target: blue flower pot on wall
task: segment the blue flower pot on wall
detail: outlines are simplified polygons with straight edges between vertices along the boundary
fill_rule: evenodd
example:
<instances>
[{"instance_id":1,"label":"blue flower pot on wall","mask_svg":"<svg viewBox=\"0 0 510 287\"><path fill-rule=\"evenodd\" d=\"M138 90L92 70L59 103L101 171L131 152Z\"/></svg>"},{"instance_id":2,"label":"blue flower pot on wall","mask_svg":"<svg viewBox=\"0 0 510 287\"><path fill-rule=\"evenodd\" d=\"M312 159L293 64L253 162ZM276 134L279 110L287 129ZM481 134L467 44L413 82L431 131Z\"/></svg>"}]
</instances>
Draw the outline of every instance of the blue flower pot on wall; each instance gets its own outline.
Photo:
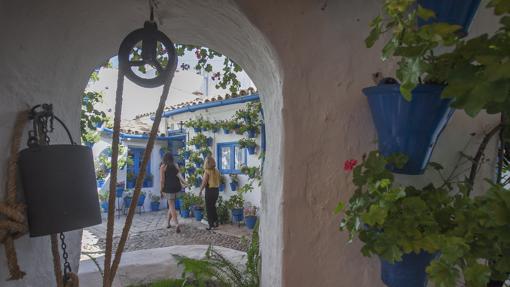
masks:
<instances>
[{"instance_id":1,"label":"blue flower pot on wall","mask_svg":"<svg viewBox=\"0 0 510 287\"><path fill-rule=\"evenodd\" d=\"M414 253L405 254L402 258L402 261L396 262L392 264L381 258L381 280L389 287L426 287L428 282L426 272L426 268L435 257L437 254L431 254L424 251L418 254Z\"/></svg>"},{"instance_id":2,"label":"blue flower pot on wall","mask_svg":"<svg viewBox=\"0 0 510 287\"><path fill-rule=\"evenodd\" d=\"M223 128L224 135L225 134L230 134L230 130L225 128Z\"/></svg>"},{"instance_id":3,"label":"blue flower pot on wall","mask_svg":"<svg viewBox=\"0 0 510 287\"><path fill-rule=\"evenodd\" d=\"M183 157L187 160L190 158L191 152L188 150L187 150L183 152Z\"/></svg>"},{"instance_id":4,"label":"blue flower pot on wall","mask_svg":"<svg viewBox=\"0 0 510 287\"><path fill-rule=\"evenodd\" d=\"M159 211L160 207L160 202L151 202L151 211Z\"/></svg>"},{"instance_id":5,"label":"blue flower pot on wall","mask_svg":"<svg viewBox=\"0 0 510 287\"><path fill-rule=\"evenodd\" d=\"M231 191L236 191L238 186L239 185L235 182L230 182L230 185Z\"/></svg>"},{"instance_id":6,"label":"blue flower pot on wall","mask_svg":"<svg viewBox=\"0 0 510 287\"><path fill-rule=\"evenodd\" d=\"M129 189L131 189L135 187L135 181L134 179L126 182L126 187Z\"/></svg>"},{"instance_id":7,"label":"blue flower pot on wall","mask_svg":"<svg viewBox=\"0 0 510 287\"><path fill-rule=\"evenodd\" d=\"M194 185L196 188L200 187L200 186L202 182L202 178L200 177L199 177L195 179Z\"/></svg>"},{"instance_id":8,"label":"blue flower pot on wall","mask_svg":"<svg viewBox=\"0 0 510 287\"><path fill-rule=\"evenodd\" d=\"M420 85L412 91L413 97L409 103L401 95L398 84L380 84L380 85L362 89L367 97L378 136L378 148L382 155L387 156L397 153L405 154L408 158L408 162L402 169L390 168L393 172L416 175L423 173L430 159L435 144L440 134L447 124L454 110L449 105L451 100L441 99L442 85Z\"/></svg>"},{"instance_id":9,"label":"blue flower pot on wall","mask_svg":"<svg viewBox=\"0 0 510 287\"><path fill-rule=\"evenodd\" d=\"M437 22L445 22L451 24L459 25L463 27L462 31L464 36L467 34L468 30L481 1L479 0L419 0L418 3L423 7L432 10L436 13L436 18L425 21L419 19L418 23L420 26Z\"/></svg>"},{"instance_id":10,"label":"blue flower pot on wall","mask_svg":"<svg viewBox=\"0 0 510 287\"><path fill-rule=\"evenodd\" d=\"M255 226L257 221L257 216L247 216L243 219L245 220L246 227L251 230L254 229Z\"/></svg>"},{"instance_id":11,"label":"blue flower pot on wall","mask_svg":"<svg viewBox=\"0 0 510 287\"><path fill-rule=\"evenodd\" d=\"M219 191L222 191L222 193L225 189L225 184L223 183L219 185Z\"/></svg>"},{"instance_id":12,"label":"blue flower pot on wall","mask_svg":"<svg viewBox=\"0 0 510 287\"><path fill-rule=\"evenodd\" d=\"M212 146L213 144L213 138L212 137L208 137L206 140L206 144L209 146Z\"/></svg>"},{"instance_id":13,"label":"blue flower pot on wall","mask_svg":"<svg viewBox=\"0 0 510 287\"><path fill-rule=\"evenodd\" d=\"M252 129L251 129L247 131L249 139L250 138L255 138L256 136L256 131Z\"/></svg>"},{"instance_id":14,"label":"blue flower pot on wall","mask_svg":"<svg viewBox=\"0 0 510 287\"><path fill-rule=\"evenodd\" d=\"M251 155L255 154L256 148L255 146L249 146L248 148L247 146L248 153Z\"/></svg>"},{"instance_id":15,"label":"blue flower pot on wall","mask_svg":"<svg viewBox=\"0 0 510 287\"><path fill-rule=\"evenodd\" d=\"M195 127L194 129L193 127L194 132L197 133L201 132L203 130L200 128Z\"/></svg>"},{"instance_id":16,"label":"blue flower pot on wall","mask_svg":"<svg viewBox=\"0 0 510 287\"><path fill-rule=\"evenodd\" d=\"M105 180L103 179L99 179L95 182L97 182L97 186L98 188L102 188L104 186Z\"/></svg>"}]
</instances>

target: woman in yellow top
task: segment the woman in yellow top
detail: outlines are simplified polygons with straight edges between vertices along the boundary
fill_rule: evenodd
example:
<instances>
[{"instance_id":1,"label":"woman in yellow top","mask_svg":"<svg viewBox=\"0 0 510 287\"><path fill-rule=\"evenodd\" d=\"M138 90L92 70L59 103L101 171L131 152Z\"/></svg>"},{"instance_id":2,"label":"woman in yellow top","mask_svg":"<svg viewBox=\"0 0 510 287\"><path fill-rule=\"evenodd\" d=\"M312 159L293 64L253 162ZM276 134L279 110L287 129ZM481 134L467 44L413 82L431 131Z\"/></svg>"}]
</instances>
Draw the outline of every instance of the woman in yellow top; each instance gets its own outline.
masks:
<instances>
[{"instance_id":1,"label":"woman in yellow top","mask_svg":"<svg viewBox=\"0 0 510 287\"><path fill-rule=\"evenodd\" d=\"M209 227L208 226L207 230L211 230L213 228L218 227L218 219L216 207L216 203L219 196L220 174L216 167L216 163L213 157L209 155L206 159L204 164L205 168L202 183L200 189L200 196L202 196L202 192L205 188L205 195L206 209Z\"/></svg>"}]
</instances>

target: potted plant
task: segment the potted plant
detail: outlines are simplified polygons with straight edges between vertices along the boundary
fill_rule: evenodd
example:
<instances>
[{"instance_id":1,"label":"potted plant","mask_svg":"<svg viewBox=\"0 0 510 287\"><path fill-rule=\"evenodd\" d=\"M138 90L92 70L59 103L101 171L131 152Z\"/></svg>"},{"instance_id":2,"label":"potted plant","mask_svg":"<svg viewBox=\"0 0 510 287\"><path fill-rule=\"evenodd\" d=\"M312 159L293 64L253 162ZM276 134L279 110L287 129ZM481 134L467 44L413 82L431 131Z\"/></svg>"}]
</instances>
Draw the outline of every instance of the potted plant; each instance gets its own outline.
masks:
<instances>
[{"instance_id":1,"label":"potted plant","mask_svg":"<svg viewBox=\"0 0 510 287\"><path fill-rule=\"evenodd\" d=\"M229 175L230 179L230 185L231 191L236 191L239 183L239 179L237 174L231 174Z\"/></svg>"},{"instance_id":2,"label":"potted plant","mask_svg":"<svg viewBox=\"0 0 510 287\"><path fill-rule=\"evenodd\" d=\"M137 203L137 207L142 207L145 201L146 196L146 192L142 191L141 192L138 199Z\"/></svg>"},{"instance_id":3,"label":"potted plant","mask_svg":"<svg viewBox=\"0 0 510 287\"><path fill-rule=\"evenodd\" d=\"M108 211L108 205L109 193L106 191L100 191L98 195L100 202L101 207L103 211L103 212L107 213Z\"/></svg>"},{"instance_id":4,"label":"potted plant","mask_svg":"<svg viewBox=\"0 0 510 287\"><path fill-rule=\"evenodd\" d=\"M151 206L151 211L159 211L160 207L160 201L161 197L158 195L152 193L150 194Z\"/></svg>"},{"instance_id":5,"label":"potted plant","mask_svg":"<svg viewBox=\"0 0 510 287\"><path fill-rule=\"evenodd\" d=\"M204 160L208 157L207 156L211 155L212 154L210 150L207 148L203 149L201 149L200 152Z\"/></svg>"},{"instance_id":6,"label":"potted plant","mask_svg":"<svg viewBox=\"0 0 510 287\"><path fill-rule=\"evenodd\" d=\"M253 230L256 224L257 220L257 207L251 205L244 208L244 220L247 228L251 230Z\"/></svg>"},{"instance_id":7,"label":"potted plant","mask_svg":"<svg viewBox=\"0 0 510 287\"><path fill-rule=\"evenodd\" d=\"M433 50L438 47L452 47L457 43L460 26L443 23L433 23L418 27L418 19L426 21L435 17L435 13L418 5L413 1L387 0L383 8L384 16L378 15L370 25L371 31L365 42L368 47L372 47L382 34L387 33L391 35L383 49L383 61L394 56L399 59L396 75L401 84L392 79L384 79L375 86L366 88L362 91L367 97L378 136L379 151L386 156L396 153L404 154L410 159L402 169L392 168L394 172L409 174L420 174L424 172L436 141L452 115L453 111L450 107L451 100L441 98L444 87L444 79L434 76L433 69L438 69L437 63L438 57L434 55Z\"/></svg>"},{"instance_id":8,"label":"potted plant","mask_svg":"<svg viewBox=\"0 0 510 287\"><path fill-rule=\"evenodd\" d=\"M189 162L188 162L185 167L186 170L189 175L190 175L194 174L196 169L194 165Z\"/></svg>"},{"instance_id":9,"label":"potted plant","mask_svg":"<svg viewBox=\"0 0 510 287\"><path fill-rule=\"evenodd\" d=\"M239 145L241 148L245 148L247 149L249 154L251 155L255 154L255 152L257 145L254 139L249 138L247 139L244 138L239 140Z\"/></svg>"},{"instance_id":10,"label":"potted plant","mask_svg":"<svg viewBox=\"0 0 510 287\"><path fill-rule=\"evenodd\" d=\"M194 183L194 187L199 188L202 183L202 178L199 176L198 175L195 179Z\"/></svg>"},{"instance_id":11,"label":"potted plant","mask_svg":"<svg viewBox=\"0 0 510 287\"><path fill-rule=\"evenodd\" d=\"M134 188L135 186L136 181L136 177L133 171L128 171L126 174L126 188Z\"/></svg>"},{"instance_id":12,"label":"potted plant","mask_svg":"<svg viewBox=\"0 0 510 287\"><path fill-rule=\"evenodd\" d=\"M234 194L229 198L228 203L229 206L231 211L232 217L232 221L235 222L239 223L239 222L243 221L244 204L244 200L242 195L240 194Z\"/></svg>"},{"instance_id":13,"label":"potted plant","mask_svg":"<svg viewBox=\"0 0 510 287\"><path fill-rule=\"evenodd\" d=\"M230 222L230 212L228 204L228 202L223 200L223 197L220 196L218 199L217 203L218 207L217 208L218 220L220 224L225 224Z\"/></svg>"},{"instance_id":14,"label":"potted plant","mask_svg":"<svg viewBox=\"0 0 510 287\"><path fill-rule=\"evenodd\" d=\"M246 175L251 179L255 179L260 180L261 178L261 172L259 167L250 167L243 165L241 168L241 173L245 174Z\"/></svg>"},{"instance_id":15,"label":"potted plant","mask_svg":"<svg viewBox=\"0 0 510 287\"><path fill-rule=\"evenodd\" d=\"M202 197L198 196L194 196L193 201L193 214L195 218L196 221L200 221L203 219L204 215L203 210L204 212L204 201Z\"/></svg>"},{"instance_id":16,"label":"potted plant","mask_svg":"<svg viewBox=\"0 0 510 287\"><path fill-rule=\"evenodd\" d=\"M419 0L418 4L427 9L434 11L436 17L426 20L422 19L418 19L418 24L421 26L438 22L445 22L454 25L458 25L462 27L462 35L466 35L469 27L478 8L481 1L479 0L467 0L459 2L435 0Z\"/></svg>"},{"instance_id":17,"label":"potted plant","mask_svg":"<svg viewBox=\"0 0 510 287\"><path fill-rule=\"evenodd\" d=\"M97 185L98 188L102 188L104 185L105 180L106 176L105 170L101 168L99 168L96 173L96 177Z\"/></svg>"},{"instance_id":18,"label":"potted plant","mask_svg":"<svg viewBox=\"0 0 510 287\"><path fill-rule=\"evenodd\" d=\"M219 123L220 122L216 122L212 123L211 131L214 133L218 133L221 126Z\"/></svg>"},{"instance_id":19,"label":"potted plant","mask_svg":"<svg viewBox=\"0 0 510 287\"><path fill-rule=\"evenodd\" d=\"M124 200L124 206L125 208L129 208L130 207L134 191L131 189L129 189L124 192L123 202Z\"/></svg>"},{"instance_id":20,"label":"potted plant","mask_svg":"<svg viewBox=\"0 0 510 287\"><path fill-rule=\"evenodd\" d=\"M225 190L226 180L225 176L224 175L220 175L220 180L219 191L223 191Z\"/></svg>"},{"instance_id":21,"label":"potted plant","mask_svg":"<svg viewBox=\"0 0 510 287\"><path fill-rule=\"evenodd\" d=\"M125 187L125 183L123 180L122 182L118 182L116 185L116 197L118 198L122 198L123 192L124 194Z\"/></svg>"},{"instance_id":22,"label":"potted plant","mask_svg":"<svg viewBox=\"0 0 510 287\"><path fill-rule=\"evenodd\" d=\"M190 217L189 216L189 213L192 202L192 198L190 194L187 193L183 195L181 203L181 207L180 211L181 217L186 218Z\"/></svg>"},{"instance_id":23,"label":"potted plant","mask_svg":"<svg viewBox=\"0 0 510 287\"><path fill-rule=\"evenodd\" d=\"M506 278L510 272L510 264L503 259L510 248L510 243L501 232L510 222L510 208L500 209L510 197L510 191L499 185L492 184L488 192L480 197L471 197L470 193L473 186L470 180L458 181L441 174L442 166L436 163L430 165L444 179L444 183L438 186L430 184L420 188L395 184L393 174L385 168L389 165L401 166L405 164L406 158L401 155L385 157L375 150L364 157L360 165L354 160L347 161L344 166L345 171L352 171L355 190L347 205L341 202L336 211L343 211L344 215L339 228L348 231L350 241L356 237L362 242L362 253L366 256L378 256L381 261L381 279L388 286L426 286L428 278L437 286L453 287L457 285L461 274L468 286L503 286L488 284L490 279ZM497 220L494 214L498 212L506 215Z\"/></svg>"},{"instance_id":24,"label":"potted plant","mask_svg":"<svg viewBox=\"0 0 510 287\"><path fill-rule=\"evenodd\" d=\"M204 147L208 146L208 141L207 137L203 134L197 134L190 140L188 144L193 145L194 145L196 150L198 150L202 147Z\"/></svg>"}]
</instances>

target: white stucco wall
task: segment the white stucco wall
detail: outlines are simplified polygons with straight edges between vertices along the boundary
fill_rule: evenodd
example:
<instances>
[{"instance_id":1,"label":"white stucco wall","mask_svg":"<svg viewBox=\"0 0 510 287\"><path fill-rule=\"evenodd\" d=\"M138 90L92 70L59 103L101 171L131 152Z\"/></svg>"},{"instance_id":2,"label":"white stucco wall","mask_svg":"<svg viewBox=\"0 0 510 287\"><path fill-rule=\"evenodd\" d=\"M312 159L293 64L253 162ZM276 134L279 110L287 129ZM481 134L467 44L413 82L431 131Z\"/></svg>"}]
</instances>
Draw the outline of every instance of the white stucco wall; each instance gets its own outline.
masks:
<instances>
[{"instance_id":1,"label":"white stucco wall","mask_svg":"<svg viewBox=\"0 0 510 287\"><path fill-rule=\"evenodd\" d=\"M222 120L229 120L234 116L237 110L242 109L246 107L246 103L242 103L238 104L217 107L179 114L166 118L167 124L170 129L173 124L174 130L179 128L179 122L185 122L191 119L196 119L201 117L204 119L212 122ZM224 143L237 142L243 138L247 138L247 134L241 135L235 134L233 131L229 134L225 134L222 129L216 133L209 131L202 132L205 136L213 138L213 144L210 148L216 161L219 161L217 148L219 143ZM260 207L261 193L261 187L255 182L253 191L242 195L247 203L248 202L252 205ZM259 157L261 150L261 133L255 139L257 146L256 152L253 156L247 153L247 166L252 167L259 167L261 164ZM230 180L228 174L224 174L227 182L226 187L224 192L220 192L220 196L226 199L235 194L237 192L232 192L229 186ZM249 182L249 179L247 175L239 174L238 177L240 181L239 187ZM186 130L188 140L194 137L197 134L190 128ZM199 189L192 187L191 190L194 193L198 193Z\"/></svg>"},{"instance_id":2,"label":"white stucco wall","mask_svg":"<svg viewBox=\"0 0 510 287\"><path fill-rule=\"evenodd\" d=\"M358 244L346 245L346 235L338 232L339 219L331 214L339 199L347 200L352 191L348 176L341 172L344 159L356 157L373 148L375 135L366 100L360 90L372 84L371 73L382 72L388 76L393 75L394 65L380 62L378 49L365 49L363 41L368 32L367 24L378 11L382 1L372 0L328 1L270 1L197 0L183 1L161 1L156 15L163 21L160 28L176 42L207 46L227 55L243 67L259 88L266 118L268 145L261 202L263 209L261 220L262 286L380 286L377 259L362 258ZM74 136L78 137L81 96L92 69L115 54L123 37L132 30L141 27L148 14L146 1L137 0L43 1L0 1L0 38L4 39L0 53L0 96L2 100L0 107L0 182L3 182L8 143L16 111L41 102L53 102L56 112L69 126ZM5 286L54 286L48 239L24 237L16 241L21 266L28 274L24 281L0 282ZM458 111L438 143L433 159L451 163L456 155L453 151L462 150L469 133L481 134L494 119L489 117L469 118ZM78 266L80 232L74 232L68 239L74 269ZM475 18L473 30L485 28L492 23L486 21L489 13L479 13ZM0 281L7 277L4 253L0 249ZM59 131L58 138L62 143L65 137Z\"/></svg>"}]
</instances>

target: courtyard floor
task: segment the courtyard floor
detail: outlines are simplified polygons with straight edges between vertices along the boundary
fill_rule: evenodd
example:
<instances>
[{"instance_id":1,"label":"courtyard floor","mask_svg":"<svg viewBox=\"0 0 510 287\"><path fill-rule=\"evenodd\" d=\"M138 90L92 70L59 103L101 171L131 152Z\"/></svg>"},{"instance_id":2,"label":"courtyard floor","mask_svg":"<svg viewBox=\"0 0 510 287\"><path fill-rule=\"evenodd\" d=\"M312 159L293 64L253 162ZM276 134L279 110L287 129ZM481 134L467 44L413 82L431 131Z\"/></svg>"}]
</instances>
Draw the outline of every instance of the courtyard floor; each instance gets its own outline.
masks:
<instances>
[{"instance_id":1,"label":"courtyard floor","mask_svg":"<svg viewBox=\"0 0 510 287\"><path fill-rule=\"evenodd\" d=\"M242 251L246 251L249 241L252 232L244 226L233 225L231 224L221 225L218 229L211 231L205 230L206 225L191 218L184 219L179 217L181 232L177 234L174 227L166 229L166 216L167 210L162 210L157 212L145 212L135 215L125 248L126 252L146 249L150 249L178 245L206 245L210 244ZM82 240L82 249L81 260L98 257L104 255L107 221L106 214L102 213L103 220L101 224L84 229ZM120 237L126 216L115 216L114 240L115 247Z\"/></svg>"}]
</instances>

